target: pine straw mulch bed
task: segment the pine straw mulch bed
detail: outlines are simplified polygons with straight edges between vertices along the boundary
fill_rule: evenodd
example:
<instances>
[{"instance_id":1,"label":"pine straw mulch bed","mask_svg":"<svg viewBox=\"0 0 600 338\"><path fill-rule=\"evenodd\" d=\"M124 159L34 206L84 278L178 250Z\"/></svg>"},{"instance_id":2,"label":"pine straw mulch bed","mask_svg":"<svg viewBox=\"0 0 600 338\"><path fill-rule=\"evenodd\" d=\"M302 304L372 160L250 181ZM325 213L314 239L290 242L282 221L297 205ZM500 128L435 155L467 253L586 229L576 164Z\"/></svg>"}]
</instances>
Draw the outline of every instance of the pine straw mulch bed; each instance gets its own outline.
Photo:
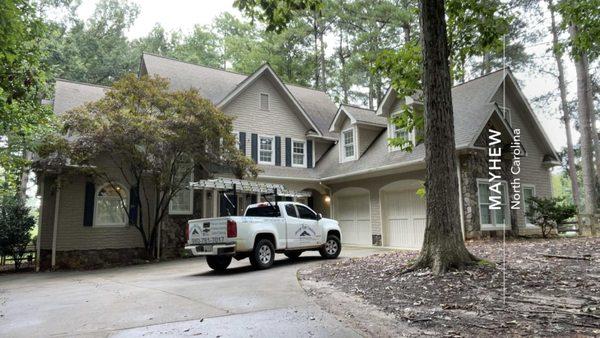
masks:
<instances>
[{"instance_id":1,"label":"pine straw mulch bed","mask_svg":"<svg viewBox=\"0 0 600 338\"><path fill-rule=\"evenodd\" d=\"M373 255L368 257L339 260L334 263L325 263L300 272L300 279L327 283L338 290L358 296L385 312L394 314L396 318L425 335L470 336L595 336L600 335L600 238L574 238L570 239L515 239L506 242L506 303L503 302L503 242L493 240L469 242L468 250L487 261L462 271L454 271L438 277L425 270L400 274L416 258L417 252L399 251ZM542 254L574 256L585 256L583 260L546 257Z\"/></svg>"}]
</instances>

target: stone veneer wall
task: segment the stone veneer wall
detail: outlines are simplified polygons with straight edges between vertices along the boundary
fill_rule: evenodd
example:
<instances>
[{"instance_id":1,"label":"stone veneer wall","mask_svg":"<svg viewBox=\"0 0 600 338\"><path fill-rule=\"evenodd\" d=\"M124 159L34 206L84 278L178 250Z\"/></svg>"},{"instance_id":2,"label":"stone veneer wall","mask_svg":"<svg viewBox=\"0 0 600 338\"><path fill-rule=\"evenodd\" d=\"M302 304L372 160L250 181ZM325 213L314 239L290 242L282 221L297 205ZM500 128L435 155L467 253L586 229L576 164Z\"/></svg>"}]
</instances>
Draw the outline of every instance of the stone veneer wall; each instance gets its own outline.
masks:
<instances>
[{"instance_id":1,"label":"stone veneer wall","mask_svg":"<svg viewBox=\"0 0 600 338\"><path fill-rule=\"evenodd\" d=\"M486 151L475 151L470 153L459 156L460 173L463 215L464 215L465 237L468 239L478 239L485 235L495 236L497 231L488 231L482 232L481 228L478 199L478 190L477 179L488 179L489 175L488 170L488 156ZM507 182L507 196L510 200L511 183L513 176L510 170L512 164L510 158L503 158L501 165L501 179ZM518 235L517 211L509 209L510 215L511 230L509 234ZM482 139L487 137L485 131L476 143L482 147ZM510 208L510 202L507 200L508 207ZM502 153L508 153L505 149Z\"/></svg>"},{"instance_id":2,"label":"stone veneer wall","mask_svg":"<svg viewBox=\"0 0 600 338\"><path fill-rule=\"evenodd\" d=\"M56 251L56 269L94 269L127 265L145 262L148 258L144 248L124 248L120 249L79 250ZM41 250L40 255L40 268L42 271L51 269L51 250Z\"/></svg>"}]
</instances>

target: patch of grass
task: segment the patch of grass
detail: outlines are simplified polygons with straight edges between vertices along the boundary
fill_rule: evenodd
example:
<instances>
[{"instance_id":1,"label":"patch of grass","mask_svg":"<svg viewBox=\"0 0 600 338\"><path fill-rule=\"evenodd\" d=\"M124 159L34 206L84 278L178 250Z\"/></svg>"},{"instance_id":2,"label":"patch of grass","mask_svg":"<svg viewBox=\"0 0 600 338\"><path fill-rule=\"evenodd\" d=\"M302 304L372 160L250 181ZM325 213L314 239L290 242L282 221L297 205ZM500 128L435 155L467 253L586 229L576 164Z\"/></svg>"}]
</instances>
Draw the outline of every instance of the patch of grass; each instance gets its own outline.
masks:
<instances>
[{"instance_id":1,"label":"patch of grass","mask_svg":"<svg viewBox=\"0 0 600 338\"><path fill-rule=\"evenodd\" d=\"M493 262L485 259L479 259L479 261L477 263L478 266L485 267L494 267L497 265Z\"/></svg>"}]
</instances>

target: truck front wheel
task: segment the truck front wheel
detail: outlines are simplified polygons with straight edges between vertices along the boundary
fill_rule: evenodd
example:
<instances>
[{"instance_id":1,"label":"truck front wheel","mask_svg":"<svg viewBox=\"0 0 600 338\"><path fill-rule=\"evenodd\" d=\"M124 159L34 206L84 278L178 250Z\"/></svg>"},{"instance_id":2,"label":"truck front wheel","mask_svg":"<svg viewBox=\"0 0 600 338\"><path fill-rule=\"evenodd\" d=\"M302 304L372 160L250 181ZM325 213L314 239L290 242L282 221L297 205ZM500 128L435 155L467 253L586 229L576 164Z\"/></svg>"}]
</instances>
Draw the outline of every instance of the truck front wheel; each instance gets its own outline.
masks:
<instances>
[{"instance_id":1,"label":"truck front wheel","mask_svg":"<svg viewBox=\"0 0 600 338\"><path fill-rule=\"evenodd\" d=\"M334 259L338 257L341 251L342 246L340 241L338 237L333 235L329 235L325 243L321 248L319 251L320 255L324 258L329 259Z\"/></svg>"},{"instance_id":2,"label":"truck front wheel","mask_svg":"<svg viewBox=\"0 0 600 338\"><path fill-rule=\"evenodd\" d=\"M230 264L232 260L232 256L206 256L206 260L209 267L212 269L216 271L222 271L226 269Z\"/></svg>"},{"instance_id":3,"label":"truck front wheel","mask_svg":"<svg viewBox=\"0 0 600 338\"><path fill-rule=\"evenodd\" d=\"M275 252L274 247L271 241L267 239L261 239L256 243L252 252L250 256L250 261L251 265L257 269L266 269L272 266L274 261Z\"/></svg>"}]
</instances>

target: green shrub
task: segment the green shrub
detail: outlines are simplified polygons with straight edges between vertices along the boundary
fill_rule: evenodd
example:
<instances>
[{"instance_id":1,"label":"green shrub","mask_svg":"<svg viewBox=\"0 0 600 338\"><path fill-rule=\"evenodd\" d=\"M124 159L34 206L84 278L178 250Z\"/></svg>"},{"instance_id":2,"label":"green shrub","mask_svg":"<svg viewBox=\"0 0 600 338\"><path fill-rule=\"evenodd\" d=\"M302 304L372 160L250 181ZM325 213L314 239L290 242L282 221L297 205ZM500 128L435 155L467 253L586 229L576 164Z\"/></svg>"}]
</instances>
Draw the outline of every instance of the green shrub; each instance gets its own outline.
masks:
<instances>
[{"instance_id":1,"label":"green shrub","mask_svg":"<svg viewBox=\"0 0 600 338\"><path fill-rule=\"evenodd\" d=\"M572 217L576 214L577 210L575 206L564 201L564 197L541 198L535 197L531 197L527 200L530 204L526 214L530 221L541 228L543 237L546 238L550 231L566 220Z\"/></svg>"},{"instance_id":2,"label":"green shrub","mask_svg":"<svg viewBox=\"0 0 600 338\"><path fill-rule=\"evenodd\" d=\"M30 210L20 198L11 196L4 196L0 202L0 254L13 257L16 271L20 268L27 246L30 242L31 238L30 231L35 225L35 219L30 214Z\"/></svg>"}]
</instances>

